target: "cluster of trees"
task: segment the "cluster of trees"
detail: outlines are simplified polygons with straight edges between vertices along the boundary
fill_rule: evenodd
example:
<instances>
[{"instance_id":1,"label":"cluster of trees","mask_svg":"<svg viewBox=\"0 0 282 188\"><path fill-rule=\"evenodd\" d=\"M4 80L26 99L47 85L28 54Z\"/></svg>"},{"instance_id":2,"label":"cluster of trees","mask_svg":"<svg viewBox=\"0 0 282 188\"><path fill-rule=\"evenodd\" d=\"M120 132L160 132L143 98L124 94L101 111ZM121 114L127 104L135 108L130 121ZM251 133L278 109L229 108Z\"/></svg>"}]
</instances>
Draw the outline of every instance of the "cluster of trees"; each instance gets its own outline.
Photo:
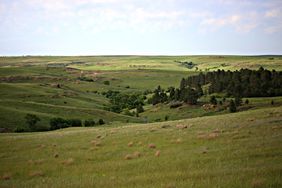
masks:
<instances>
[{"instance_id":1,"label":"cluster of trees","mask_svg":"<svg viewBox=\"0 0 282 188\"><path fill-rule=\"evenodd\" d=\"M25 118L27 127L26 128L22 127L17 127L15 130L15 132L27 132L32 131L30 132L37 131L42 131L53 130L70 127L81 127L83 126L88 127L105 124L105 122L103 119L99 119L96 123L95 121L91 119L83 121L79 119L66 119L58 117L56 118L51 118L49 122L50 126L50 128L48 129L42 129L42 127L37 126L38 122L42 121L41 120L39 117L34 114L26 114Z\"/></svg>"},{"instance_id":2,"label":"cluster of trees","mask_svg":"<svg viewBox=\"0 0 282 188\"><path fill-rule=\"evenodd\" d=\"M230 71L219 70L214 72L209 72L205 74L201 73L198 75L189 77L181 81L181 84L187 87L197 87L205 85L210 83L209 89L209 93L216 93L223 92L227 94L227 96L256 97L263 97L282 96L282 72L274 71L276 70L270 71L265 69L261 67L259 70L240 69L242 70L232 72Z\"/></svg>"},{"instance_id":3,"label":"cluster of trees","mask_svg":"<svg viewBox=\"0 0 282 188\"><path fill-rule=\"evenodd\" d=\"M92 119L86 120L84 122L84 124L83 124L81 120L79 119L69 119L57 118L54 118L50 119L50 130L54 130L62 128L73 127L81 127L83 126L88 127L97 125L101 125L105 124L104 120L103 119L99 119L97 123L93 120Z\"/></svg>"},{"instance_id":4,"label":"cluster of trees","mask_svg":"<svg viewBox=\"0 0 282 188\"><path fill-rule=\"evenodd\" d=\"M144 100L147 98L143 95L137 94L127 94L121 93L118 91L114 91L110 90L106 92L101 93L105 96L110 99L110 102L111 104L108 110L112 111L113 112L120 113L125 110L128 111L134 109L136 109L136 113L140 113L144 111L143 107L144 103Z\"/></svg>"},{"instance_id":5,"label":"cluster of trees","mask_svg":"<svg viewBox=\"0 0 282 188\"><path fill-rule=\"evenodd\" d=\"M242 104L242 98L238 96L233 100L233 99L230 100L228 105L229 111L230 112L232 113L237 111L237 107L241 106ZM216 97L213 95L212 97L211 95L209 102L211 103L209 104L216 105L224 105L225 102L226 104L226 99L225 97L221 100L218 101ZM245 101L245 104L249 104L249 100L247 98Z\"/></svg>"},{"instance_id":6,"label":"cluster of trees","mask_svg":"<svg viewBox=\"0 0 282 188\"><path fill-rule=\"evenodd\" d=\"M183 102L190 104L197 104L197 99L204 94L203 90L203 86L208 85L208 94L217 93L225 93L229 97L234 97L234 100L230 100L228 105L230 112L236 112L238 107L242 104L242 97L263 97L282 96L282 72L274 71L276 70L270 71L265 69L261 67L259 70L255 70L243 69L234 72L221 70L204 74L202 72L198 75L192 76L181 80L179 88L169 87L167 90L163 89L159 86L153 91L153 96L147 102L154 105L160 103L172 102L172 108L177 107ZM225 102L225 98L221 101L218 102L213 95L210 99L210 103L214 105L220 104L221 105ZM247 104L250 102L246 99L245 104Z\"/></svg>"},{"instance_id":7,"label":"cluster of trees","mask_svg":"<svg viewBox=\"0 0 282 188\"><path fill-rule=\"evenodd\" d=\"M186 61L182 62L183 61L175 61L179 63L183 66L184 66L189 69L191 69L196 65L194 63L190 61L191 62Z\"/></svg>"},{"instance_id":8,"label":"cluster of trees","mask_svg":"<svg viewBox=\"0 0 282 188\"><path fill-rule=\"evenodd\" d=\"M190 104L197 104L197 99L203 95L203 91L201 87L200 86L196 87L192 87L183 84L183 82L182 80L179 88L170 87L166 90L163 89L159 86L154 90L152 98L149 99L148 102L154 105L160 103L162 103L174 101L181 101Z\"/></svg>"}]
</instances>

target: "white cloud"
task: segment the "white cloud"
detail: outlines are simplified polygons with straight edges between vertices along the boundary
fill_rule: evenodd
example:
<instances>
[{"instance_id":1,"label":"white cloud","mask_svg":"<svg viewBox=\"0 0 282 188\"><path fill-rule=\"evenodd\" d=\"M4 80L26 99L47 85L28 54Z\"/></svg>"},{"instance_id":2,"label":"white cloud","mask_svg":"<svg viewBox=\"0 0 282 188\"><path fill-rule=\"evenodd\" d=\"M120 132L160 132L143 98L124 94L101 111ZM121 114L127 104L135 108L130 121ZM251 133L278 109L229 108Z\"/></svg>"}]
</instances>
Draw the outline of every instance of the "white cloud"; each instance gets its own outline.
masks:
<instances>
[{"instance_id":1,"label":"white cloud","mask_svg":"<svg viewBox=\"0 0 282 188\"><path fill-rule=\"evenodd\" d=\"M281 16L281 10L277 9L272 9L274 10L270 10L265 13L265 17L270 18L277 17Z\"/></svg>"}]
</instances>

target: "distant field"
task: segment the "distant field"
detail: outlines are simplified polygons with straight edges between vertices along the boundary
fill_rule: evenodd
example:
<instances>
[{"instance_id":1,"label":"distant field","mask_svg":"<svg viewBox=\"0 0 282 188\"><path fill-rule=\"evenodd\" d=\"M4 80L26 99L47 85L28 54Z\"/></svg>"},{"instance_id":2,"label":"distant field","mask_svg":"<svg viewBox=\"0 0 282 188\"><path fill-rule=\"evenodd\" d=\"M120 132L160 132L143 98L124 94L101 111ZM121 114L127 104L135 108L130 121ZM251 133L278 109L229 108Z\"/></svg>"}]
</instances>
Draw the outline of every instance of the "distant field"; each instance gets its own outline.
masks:
<instances>
[{"instance_id":1,"label":"distant field","mask_svg":"<svg viewBox=\"0 0 282 188\"><path fill-rule=\"evenodd\" d=\"M0 134L0 187L114 187L178 187L203 187L282 187L282 144L282 107L275 107L231 114L221 115L169 122L149 124L135 124L126 126L119 124L96 128L72 128L44 133ZM149 148L150 144L156 148Z\"/></svg>"},{"instance_id":2,"label":"distant field","mask_svg":"<svg viewBox=\"0 0 282 188\"><path fill-rule=\"evenodd\" d=\"M261 66L270 69L282 70L282 56L181 56L88 56L67 57L45 56L39 57L28 56L24 57L0 57L0 118L3 122L0 127L12 130L19 126L26 126L24 116L28 113L32 113L38 115L41 119L38 126L48 127L50 118L55 117L88 119L91 118L95 120L102 118L107 122L144 122L144 117L148 122L163 121L164 117L168 115L170 120L226 113L226 111L214 112L206 112L200 106L192 107L186 106L176 109L170 109L168 105L156 106L146 105L144 113L140 114L140 117L132 117L106 111L105 109L109 104L109 100L100 93L110 90L119 91L123 93L142 93L147 90L154 90L159 84L165 89L170 86L178 87L181 78L200 73L198 71L210 71L220 69L233 70L243 68L257 69ZM262 99L255 105L263 107L269 105L269 99ZM191 69L184 66L180 62L192 62L193 66ZM85 77L93 80L93 82L81 81L79 77ZM104 81L109 81L111 85L105 85ZM280 104L280 98L275 100ZM56 88L59 83L60 88Z\"/></svg>"},{"instance_id":3,"label":"distant field","mask_svg":"<svg viewBox=\"0 0 282 188\"><path fill-rule=\"evenodd\" d=\"M102 71L115 70L132 70L141 69L160 70L189 71L189 70L195 71L196 67L200 70L204 71L209 70L225 69L226 70L237 70L242 68L257 69L261 66L268 69L282 70L282 56L219 56L213 55L215 56L89 56L63 57L49 56L35 57L31 56L23 57L0 57L0 66L4 67L15 66L21 66L36 65L45 66L48 64L52 65L59 64L64 64L69 67L77 68L83 70L98 70ZM195 68L189 69L176 62L181 61L194 62Z\"/></svg>"}]
</instances>

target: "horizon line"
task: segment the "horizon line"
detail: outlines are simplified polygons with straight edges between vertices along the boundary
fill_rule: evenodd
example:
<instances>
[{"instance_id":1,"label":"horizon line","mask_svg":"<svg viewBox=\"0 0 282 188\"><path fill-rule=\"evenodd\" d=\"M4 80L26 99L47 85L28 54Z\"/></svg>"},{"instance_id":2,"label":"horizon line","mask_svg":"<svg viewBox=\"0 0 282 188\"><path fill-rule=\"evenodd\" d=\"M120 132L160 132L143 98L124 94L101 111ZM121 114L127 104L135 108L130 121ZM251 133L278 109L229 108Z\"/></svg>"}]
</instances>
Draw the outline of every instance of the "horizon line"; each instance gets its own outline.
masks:
<instances>
[{"instance_id":1,"label":"horizon line","mask_svg":"<svg viewBox=\"0 0 282 188\"><path fill-rule=\"evenodd\" d=\"M143 57L150 56L168 56L166 57L172 56L170 57L176 56L174 57L181 56L251 56L282 56L282 54L164 54L166 55L162 54L86 54L80 55L82 54L68 55L64 55L60 54L56 55L38 54L32 54L30 55L0 55L0 57L100 57L98 56L102 57L121 56L119 57L126 56L145 56Z\"/></svg>"}]
</instances>

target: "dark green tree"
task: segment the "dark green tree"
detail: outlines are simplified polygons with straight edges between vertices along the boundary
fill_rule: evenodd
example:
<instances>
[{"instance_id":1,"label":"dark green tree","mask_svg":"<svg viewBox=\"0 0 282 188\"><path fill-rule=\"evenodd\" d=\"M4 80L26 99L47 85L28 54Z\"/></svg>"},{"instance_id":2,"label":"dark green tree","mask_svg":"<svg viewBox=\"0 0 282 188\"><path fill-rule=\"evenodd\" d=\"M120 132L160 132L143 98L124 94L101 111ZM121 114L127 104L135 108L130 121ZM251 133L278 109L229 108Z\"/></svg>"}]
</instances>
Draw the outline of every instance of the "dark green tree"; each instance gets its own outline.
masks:
<instances>
[{"instance_id":1,"label":"dark green tree","mask_svg":"<svg viewBox=\"0 0 282 188\"><path fill-rule=\"evenodd\" d=\"M144 112L144 109L142 105L140 104L136 107L136 111L138 114Z\"/></svg>"},{"instance_id":2,"label":"dark green tree","mask_svg":"<svg viewBox=\"0 0 282 188\"><path fill-rule=\"evenodd\" d=\"M103 119L99 119L98 122L99 126L100 125L106 124L105 123Z\"/></svg>"},{"instance_id":3,"label":"dark green tree","mask_svg":"<svg viewBox=\"0 0 282 188\"><path fill-rule=\"evenodd\" d=\"M62 118L51 118L49 124L50 122L50 130L54 130L64 128L66 128L70 126L68 123L68 121Z\"/></svg>"},{"instance_id":4,"label":"dark green tree","mask_svg":"<svg viewBox=\"0 0 282 188\"><path fill-rule=\"evenodd\" d=\"M169 117L167 114L165 117L165 121L166 121L170 118Z\"/></svg>"},{"instance_id":5,"label":"dark green tree","mask_svg":"<svg viewBox=\"0 0 282 188\"><path fill-rule=\"evenodd\" d=\"M85 120L84 123L85 128L86 127L90 127L95 126L95 121L91 119L87 120Z\"/></svg>"},{"instance_id":6,"label":"dark green tree","mask_svg":"<svg viewBox=\"0 0 282 188\"><path fill-rule=\"evenodd\" d=\"M236 112L237 110L235 103L233 100L230 100L229 107L229 111L232 113Z\"/></svg>"},{"instance_id":7,"label":"dark green tree","mask_svg":"<svg viewBox=\"0 0 282 188\"><path fill-rule=\"evenodd\" d=\"M235 105L237 106L241 106L242 102L242 98L240 96L236 96L235 99Z\"/></svg>"},{"instance_id":8,"label":"dark green tree","mask_svg":"<svg viewBox=\"0 0 282 188\"><path fill-rule=\"evenodd\" d=\"M28 126L31 131L35 131L36 130L36 126L37 122L41 121L40 120L40 118L33 114L26 114L25 119Z\"/></svg>"}]
</instances>

